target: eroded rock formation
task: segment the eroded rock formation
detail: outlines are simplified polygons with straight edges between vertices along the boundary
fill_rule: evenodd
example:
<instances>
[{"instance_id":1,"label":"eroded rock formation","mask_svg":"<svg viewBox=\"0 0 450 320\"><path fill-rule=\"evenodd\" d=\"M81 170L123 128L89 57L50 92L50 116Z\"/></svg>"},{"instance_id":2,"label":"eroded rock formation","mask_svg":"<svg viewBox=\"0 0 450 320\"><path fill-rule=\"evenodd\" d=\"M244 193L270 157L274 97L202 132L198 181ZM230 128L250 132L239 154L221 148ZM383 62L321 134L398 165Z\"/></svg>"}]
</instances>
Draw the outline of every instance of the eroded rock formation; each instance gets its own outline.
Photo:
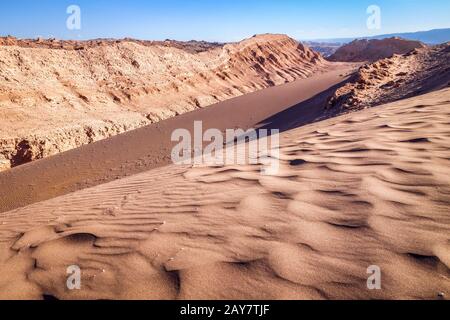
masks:
<instances>
[{"instance_id":1,"label":"eroded rock formation","mask_svg":"<svg viewBox=\"0 0 450 320\"><path fill-rule=\"evenodd\" d=\"M447 87L450 82L450 67L448 63L450 60L450 43L445 44L433 47L416 49L404 55L394 55L393 57L384 59L362 66L358 72L350 82L338 89L335 93L329 100L328 108L334 109L339 108L343 111L354 111L422 94Z\"/></svg>"},{"instance_id":2,"label":"eroded rock formation","mask_svg":"<svg viewBox=\"0 0 450 320\"><path fill-rule=\"evenodd\" d=\"M131 39L117 40L68 41L50 40L19 40L12 37L0 38L0 170L45 157L133 129L244 94L268 87L307 77L326 66L327 62L318 54L294 40L284 35L261 35L236 43L223 45L218 43L165 41L161 42L140 41Z\"/></svg>"}]
</instances>

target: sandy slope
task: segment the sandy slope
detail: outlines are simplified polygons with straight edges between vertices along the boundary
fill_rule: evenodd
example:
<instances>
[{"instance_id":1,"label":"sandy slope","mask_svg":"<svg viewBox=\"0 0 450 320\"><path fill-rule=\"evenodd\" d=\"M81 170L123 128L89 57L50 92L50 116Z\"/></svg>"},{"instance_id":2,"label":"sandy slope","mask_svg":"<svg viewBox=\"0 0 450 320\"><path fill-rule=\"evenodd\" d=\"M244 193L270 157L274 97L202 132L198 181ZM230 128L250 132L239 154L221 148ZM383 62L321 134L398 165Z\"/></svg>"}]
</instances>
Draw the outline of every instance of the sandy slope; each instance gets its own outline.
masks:
<instances>
[{"instance_id":1,"label":"sandy slope","mask_svg":"<svg viewBox=\"0 0 450 320\"><path fill-rule=\"evenodd\" d=\"M294 120L300 124L315 121L324 111L319 107L325 104L326 100L334 91L330 88L346 80L346 75L353 72L355 65L346 63L336 63L329 67L327 72L318 74L306 79L301 79L291 83L266 89L188 113L133 131L51 157L20 166L4 172L0 172L0 212L7 211L39 201L48 199L84 188L93 186L170 163L170 153L174 145L170 140L171 134L175 129L184 128L192 131L194 120L203 121L204 128L217 128L221 130L228 128L249 128L270 124L277 129ZM272 117L285 110L294 108L295 114L288 113L288 119L279 119L282 123L273 123ZM317 95L316 99L311 99Z\"/></svg>"},{"instance_id":2,"label":"sandy slope","mask_svg":"<svg viewBox=\"0 0 450 320\"><path fill-rule=\"evenodd\" d=\"M276 176L261 176L258 165L214 168L168 166L5 213L0 214L0 294L2 298L41 298L45 295L60 298L188 298L328 299L351 298L416 298L433 299L450 294L450 221L449 214L450 192L450 125L449 121L450 89L354 113L284 132L281 138L281 172ZM69 292L65 287L66 267L76 263L83 269L82 290ZM377 264L382 270L382 291L371 291L366 288L366 268Z\"/></svg>"}]
</instances>

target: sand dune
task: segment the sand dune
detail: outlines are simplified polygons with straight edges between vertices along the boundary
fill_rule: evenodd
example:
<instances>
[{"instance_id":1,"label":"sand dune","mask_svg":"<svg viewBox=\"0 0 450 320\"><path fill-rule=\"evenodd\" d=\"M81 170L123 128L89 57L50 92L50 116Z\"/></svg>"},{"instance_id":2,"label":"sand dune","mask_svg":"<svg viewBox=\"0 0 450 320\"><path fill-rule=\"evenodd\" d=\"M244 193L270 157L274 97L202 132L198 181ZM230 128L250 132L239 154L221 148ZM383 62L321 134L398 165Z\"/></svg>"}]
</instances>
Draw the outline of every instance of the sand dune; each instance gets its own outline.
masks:
<instances>
[{"instance_id":1,"label":"sand dune","mask_svg":"<svg viewBox=\"0 0 450 320\"><path fill-rule=\"evenodd\" d=\"M167 166L15 210L0 214L0 298L71 298L204 299L324 299L405 298L436 299L450 295L450 222L448 212L450 200L450 125L449 121L450 89L445 90L346 115L287 131L281 135L281 172L275 176L261 176L258 165L215 167ZM66 290L66 268L74 263L83 269L81 291ZM382 271L382 290L371 291L366 288L367 267L378 264Z\"/></svg>"},{"instance_id":2,"label":"sand dune","mask_svg":"<svg viewBox=\"0 0 450 320\"><path fill-rule=\"evenodd\" d=\"M285 128L286 124L299 125L315 121L323 115L322 106L326 104L326 100L334 91L336 86L342 85L357 66L347 63L334 63L326 72L318 74L307 79L301 79L287 84L269 88L229 100L157 123L76 149L14 168L0 173L0 212L6 211L89 187L97 185L130 175L142 172L171 163L170 154L174 144L169 137L175 129L184 128L193 132L193 121L202 121L204 129L213 128L224 130L228 128L252 128L262 126L270 126L274 128ZM286 117L277 115L286 110Z\"/></svg>"}]
</instances>

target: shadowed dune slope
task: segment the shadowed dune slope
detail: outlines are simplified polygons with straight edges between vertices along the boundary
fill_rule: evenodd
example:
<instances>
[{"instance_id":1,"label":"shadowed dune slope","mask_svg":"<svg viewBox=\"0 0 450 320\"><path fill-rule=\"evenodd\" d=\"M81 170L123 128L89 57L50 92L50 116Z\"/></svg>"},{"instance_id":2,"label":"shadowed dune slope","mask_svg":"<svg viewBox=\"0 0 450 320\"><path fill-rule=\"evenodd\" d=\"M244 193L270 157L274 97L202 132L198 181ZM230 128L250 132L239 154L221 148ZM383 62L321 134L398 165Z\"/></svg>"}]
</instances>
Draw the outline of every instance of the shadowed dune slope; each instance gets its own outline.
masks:
<instances>
[{"instance_id":1,"label":"shadowed dune slope","mask_svg":"<svg viewBox=\"0 0 450 320\"><path fill-rule=\"evenodd\" d=\"M215 167L168 166L16 210L0 214L0 294L2 298L41 298L45 295L59 298L216 299L324 299L407 298L434 299L450 295L450 219L449 215L450 193L450 89L346 115L285 132L281 135L280 172L275 176L261 176L258 165ZM66 290L66 267L76 264L82 269L82 290ZM367 268L372 265L380 266L382 273L382 290L369 291L366 286Z\"/></svg>"}]
</instances>

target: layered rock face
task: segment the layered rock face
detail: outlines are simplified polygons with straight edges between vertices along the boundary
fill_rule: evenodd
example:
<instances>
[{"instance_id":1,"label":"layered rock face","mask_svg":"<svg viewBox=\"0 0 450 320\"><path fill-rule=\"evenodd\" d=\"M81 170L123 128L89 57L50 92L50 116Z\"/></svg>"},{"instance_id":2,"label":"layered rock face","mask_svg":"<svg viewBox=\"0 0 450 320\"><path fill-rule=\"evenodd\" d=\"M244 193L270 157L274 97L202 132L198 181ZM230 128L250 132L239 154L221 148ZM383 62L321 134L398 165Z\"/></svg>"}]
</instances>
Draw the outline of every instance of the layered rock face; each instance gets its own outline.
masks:
<instances>
[{"instance_id":1,"label":"layered rock face","mask_svg":"<svg viewBox=\"0 0 450 320\"><path fill-rule=\"evenodd\" d=\"M405 54L415 49L427 47L424 44L418 41L413 41L395 37L379 40L376 39L370 40L365 39L361 40L356 40L339 48L335 53L327 59L331 61L354 62L364 62L368 61L371 62L390 57L395 54Z\"/></svg>"},{"instance_id":2,"label":"layered rock face","mask_svg":"<svg viewBox=\"0 0 450 320\"><path fill-rule=\"evenodd\" d=\"M327 62L317 53L284 35L261 35L236 43L223 45L215 43L166 41L162 42L139 41L130 39L120 40L71 41L41 40L29 41L3 37L0 42L0 169L5 169L71 149L130 130L257 90L307 77L315 72L326 69Z\"/></svg>"},{"instance_id":3,"label":"layered rock face","mask_svg":"<svg viewBox=\"0 0 450 320\"><path fill-rule=\"evenodd\" d=\"M328 108L344 112L358 110L441 89L449 86L450 82L450 43L433 47L416 49L404 55L394 55L393 57L380 60L374 63L370 63L362 66L358 72L350 82L338 89L335 93L329 100Z\"/></svg>"}]
</instances>

